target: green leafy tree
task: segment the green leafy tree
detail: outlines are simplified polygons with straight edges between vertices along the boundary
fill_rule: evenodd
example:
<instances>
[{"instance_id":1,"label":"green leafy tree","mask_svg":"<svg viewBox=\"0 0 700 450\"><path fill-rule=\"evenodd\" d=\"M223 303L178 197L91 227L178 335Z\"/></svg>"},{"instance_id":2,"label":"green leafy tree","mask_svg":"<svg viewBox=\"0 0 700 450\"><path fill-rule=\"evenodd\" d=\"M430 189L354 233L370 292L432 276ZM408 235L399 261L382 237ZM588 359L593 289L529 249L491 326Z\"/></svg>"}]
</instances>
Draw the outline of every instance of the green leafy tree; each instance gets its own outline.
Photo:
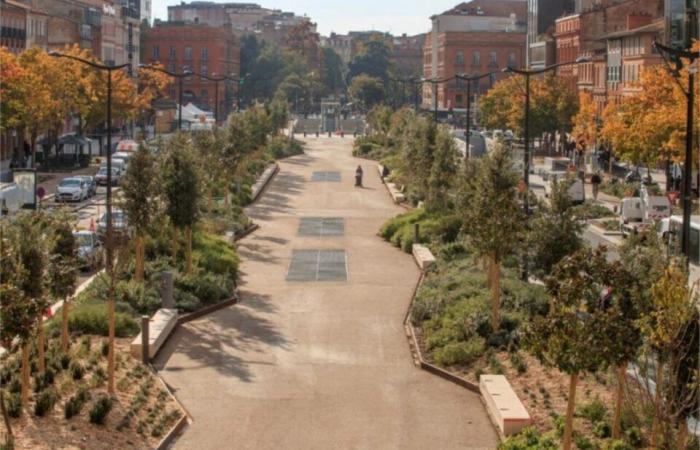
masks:
<instances>
[{"instance_id":1,"label":"green leafy tree","mask_svg":"<svg viewBox=\"0 0 700 450\"><path fill-rule=\"evenodd\" d=\"M442 211L446 209L448 205L448 196L450 189L454 186L454 181L457 175L459 153L450 131L446 128L440 127L437 131L435 138L435 142L432 153L433 159L428 180L428 187L426 199L426 209L429 211Z\"/></svg>"},{"instance_id":2,"label":"green leafy tree","mask_svg":"<svg viewBox=\"0 0 700 450\"><path fill-rule=\"evenodd\" d=\"M546 286L551 299L548 312L545 316L535 317L524 333L524 344L544 365L556 368L569 375L570 379L563 443L564 450L571 450L573 430L573 416L576 399L576 390L579 374L586 372L595 372L615 364L615 357L619 355L621 341L626 343L627 323L623 318L631 306L632 300L629 287L629 275L619 263L608 263L606 256L607 249L601 247L595 250L585 248L574 254L565 258L556 265L551 276L546 279Z\"/></svg>"},{"instance_id":3,"label":"green leafy tree","mask_svg":"<svg viewBox=\"0 0 700 450\"><path fill-rule=\"evenodd\" d=\"M351 100L362 110L366 112L370 110L376 105L381 103L384 99L384 86L380 78L368 76L368 75L361 74L353 78L348 91Z\"/></svg>"},{"instance_id":4,"label":"green leafy tree","mask_svg":"<svg viewBox=\"0 0 700 450\"><path fill-rule=\"evenodd\" d=\"M425 168L432 167L433 159L431 148L436 131L436 126L430 121L422 116L417 116L407 128L405 138L402 144L400 156L400 171L403 175L403 182L417 195L418 199L423 200L428 189L428 183L430 172Z\"/></svg>"},{"instance_id":5,"label":"green leafy tree","mask_svg":"<svg viewBox=\"0 0 700 450\"><path fill-rule=\"evenodd\" d=\"M349 78L354 80L357 77L363 75L379 79L384 85L388 85L390 68L391 68L390 55L390 49L383 36L377 34L361 45L357 53L349 64Z\"/></svg>"},{"instance_id":6,"label":"green leafy tree","mask_svg":"<svg viewBox=\"0 0 700 450\"><path fill-rule=\"evenodd\" d=\"M294 73L287 76L278 87L275 96L275 100L284 100L285 102L293 105L295 112L299 112L299 110L305 112L309 110L311 106L312 97L311 90L311 83L308 79L297 74Z\"/></svg>"},{"instance_id":7,"label":"green leafy tree","mask_svg":"<svg viewBox=\"0 0 700 450\"><path fill-rule=\"evenodd\" d=\"M343 64L342 60L338 54L330 48L323 48L322 67L322 80L326 94L339 94L344 91L344 87Z\"/></svg>"},{"instance_id":8,"label":"green leafy tree","mask_svg":"<svg viewBox=\"0 0 700 450\"><path fill-rule=\"evenodd\" d=\"M381 142L385 148L389 148L389 134L391 127L393 114L391 108L381 105L373 107L366 116L367 124L369 125L373 138Z\"/></svg>"},{"instance_id":9,"label":"green leafy tree","mask_svg":"<svg viewBox=\"0 0 700 450\"><path fill-rule=\"evenodd\" d=\"M169 141L162 168L162 186L166 208L166 212L171 222L175 228L185 233L186 247L186 254L185 273L190 274L192 270L192 229L197 222L199 216L200 182L200 177L196 168L196 163L192 144L187 136L183 134L178 134Z\"/></svg>"},{"instance_id":10,"label":"green leafy tree","mask_svg":"<svg viewBox=\"0 0 700 450\"><path fill-rule=\"evenodd\" d=\"M122 207L129 219L129 224L134 231L135 261L135 280L140 283L144 280L144 240L156 207L156 173L154 160L146 146L141 145L132 157L127 171L122 183Z\"/></svg>"},{"instance_id":11,"label":"green leafy tree","mask_svg":"<svg viewBox=\"0 0 700 450\"><path fill-rule=\"evenodd\" d=\"M68 219L65 215L61 215L52 221L52 229L53 235L48 256L49 291L54 299L63 299L63 304L61 311L61 348L64 353L68 351L69 347L68 317L69 313L69 297L73 295L77 279L78 266L77 251L77 244Z\"/></svg>"},{"instance_id":12,"label":"green leafy tree","mask_svg":"<svg viewBox=\"0 0 700 450\"><path fill-rule=\"evenodd\" d=\"M467 169L472 175L466 176L463 196L465 232L468 242L477 255L489 260L489 279L492 292L491 323L493 333L500 329L500 314L501 292L500 281L501 265L503 258L516 251L523 234L524 219L522 209L518 202L518 194L517 190L519 175L514 171L511 156L504 145L498 144L492 153L479 162L470 160Z\"/></svg>"},{"instance_id":13,"label":"green leafy tree","mask_svg":"<svg viewBox=\"0 0 700 450\"><path fill-rule=\"evenodd\" d=\"M584 226L576 217L572 209L572 205L568 192L572 180L554 181L549 204L541 204L535 216L529 222L530 228L527 238L530 267L536 276L543 278L549 274L554 266L563 258L574 253L582 248L584 243L582 237Z\"/></svg>"},{"instance_id":14,"label":"green leafy tree","mask_svg":"<svg viewBox=\"0 0 700 450\"><path fill-rule=\"evenodd\" d=\"M268 116L273 134L277 134L287 126L289 119L288 105L286 101L275 97L269 106Z\"/></svg>"}]
</instances>

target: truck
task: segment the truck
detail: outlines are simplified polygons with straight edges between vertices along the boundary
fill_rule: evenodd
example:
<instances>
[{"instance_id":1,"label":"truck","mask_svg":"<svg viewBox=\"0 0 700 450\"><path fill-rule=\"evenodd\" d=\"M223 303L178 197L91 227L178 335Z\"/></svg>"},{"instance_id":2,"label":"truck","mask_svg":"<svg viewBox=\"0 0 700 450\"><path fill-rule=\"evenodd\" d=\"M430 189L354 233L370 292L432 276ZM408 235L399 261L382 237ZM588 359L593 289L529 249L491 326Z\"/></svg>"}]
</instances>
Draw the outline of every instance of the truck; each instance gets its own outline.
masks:
<instances>
[{"instance_id":1,"label":"truck","mask_svg":"<svg viewBox=\"0 0 700 450\"><path fill-rule=\"evenodd\" d=\"M667 218L671 215L671 205L669 199L665 196L651 195L643 184L640 188L640 193L638 197L629 197L622 199L620 206L620 230L624 236L637 232L640 229L654 224Z\"/></svg>"}]
</instances>

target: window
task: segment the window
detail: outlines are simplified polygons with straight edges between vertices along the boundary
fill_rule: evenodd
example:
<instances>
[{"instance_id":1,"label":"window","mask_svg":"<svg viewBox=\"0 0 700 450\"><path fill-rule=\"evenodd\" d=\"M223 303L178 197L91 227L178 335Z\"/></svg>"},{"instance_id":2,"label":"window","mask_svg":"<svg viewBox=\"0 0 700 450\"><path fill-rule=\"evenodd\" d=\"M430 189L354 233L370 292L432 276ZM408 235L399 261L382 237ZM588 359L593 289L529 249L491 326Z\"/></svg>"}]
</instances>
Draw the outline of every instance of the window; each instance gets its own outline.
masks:
<instances>
[{"instance_id":1,"label":"window","mask_svg":"<svg viewBox=\"0 0 700 450\"><path fill-rule=\"evenodd\" d=\"M208 48L204 47L201 50L201 54L200 59L203 61L207 61L208 59Z\"/></svg>"},{"instance_id":2,"label":"window","mask_svg":"<svg viewBox=\"0 0 700 450\"><path fill-rule=\"evenodd\" d=\"M158 45L154 45L152 49L152 57L154 60L158 60L160 58L159 51L159 47Z\"/></svg>"},{"instance_id":3,"label":"window","mask_svg":"<svg viewBox=\"0 0 700 450\"><path fill-rule=\"evenodd\" d=\"M472 65L475 66L479 66L481 65L480 60L480 55L479 51L474 51L472 55Z\"/></svg>"},{"instance_id":4,"label":"window","mask_svg":"<svg viewBox=\"0 0 700 450\"><path fill-rule=\"evenodd\" d=\"M514 52L510 52L508 58L508 65L512 67L515 67L517 63L516 60L516 56Z\"/></svg>"},{"instance_id":5,"label":"window","mask_svg":"<svg viewBox=\"0 0 700 450\"><path fill-rule=\"evenodd\" d=\"M201 64L200 69L200 75L204 76L208 76L208 66L205 64ZM202 82L206 82L207 81L205 77L204 79L202 76Z\"/></svg>"},{"instance_id":6,"label":"window","mask_svg":"<svg viewBox=\"0 0 700 450\"><path fill-rule=\"evenodd\" d=\"M184 59L187 60L191 60L192 58L192 48L188 46L184 48Z\"/></svg>"},{"instance_id":7,"label":"window","mask_svg":"<svg viewBox=\"0 0 700 450\"><path fill-rule=\"evenodd\" d=\"M172 59L176 59L176 48L172 46L170 46L169 49L169 58Z\"/></svg>"},{"instance_id":8,"label":"window","mask_svg":"<svg viewBox=\"0 0 700 450\"><path fill-rule=\"evenodd\" d=\"M456 51L455 61L455 65L458 66L463 66L465 61L464 60L464 54L462 51L458 51L457 53Z\"/></svg>"},{"instance_id":9,"label":"window","mask_svg":"<svg viewBox=\"0 0 700 450\"><path fill-rule=\"evenodd\" d=\"M498 66L498 59L497 52L495 51L491 51L490 53L489 66Z\"/></svg>"},{"instance_id":10,"label":"window","mask_svg":"<svg viewBox=\"0 0 700 450\"><path fill-rule=\"evenodd\" d=\"M208 91L205 89L203 89L202 88L200 97L205 99L208 98Z\"/></svg>"},{"instance_id":11,"label":"window","mask_svg":"<svg viewBox=\"0 0 700 450\"><path fill-rule=\"evenodd\" d=\"M489 75L489 87L493 87L496 81L496 74L492 73L490 74Z\"/></svg>"},{"instance_id":12,"label":"window","mask_svg":"<svg viewBox=\"0 0 700 450\"><path fill-rule=\"evenodd\" d=\"M455 103L458 105L462 105L464 99L462 94L457 94L455 98Z\"/></svg>"}]
</instances>

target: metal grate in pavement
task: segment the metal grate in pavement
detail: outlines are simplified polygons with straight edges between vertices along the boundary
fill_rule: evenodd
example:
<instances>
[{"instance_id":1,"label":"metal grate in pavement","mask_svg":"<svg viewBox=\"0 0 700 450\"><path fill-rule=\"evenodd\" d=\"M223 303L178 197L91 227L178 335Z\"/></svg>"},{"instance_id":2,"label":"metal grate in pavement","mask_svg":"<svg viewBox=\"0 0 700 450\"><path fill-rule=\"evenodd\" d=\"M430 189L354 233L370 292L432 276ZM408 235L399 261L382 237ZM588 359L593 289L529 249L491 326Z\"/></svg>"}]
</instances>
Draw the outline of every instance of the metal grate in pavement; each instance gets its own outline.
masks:
<instances>
[{"instance_id":1,"label":"metal grate in pavement","mask_svg":"<svg viewBox=\"0 0 700 450\"><path fill-rule=\"evenodd\" d=\"M334 171L317 171L312 173L311 181L318 182L341 182L341 176L340 172Z\"/></svg>"},{"instance_id":2,"label":"metal grate in pavement","mask_svg":"<svg viewBox=\"0 0 700 450\"><path fill-rule=\"evenodd\" d=\"M312 236L316 237L335 236L342 236L344 233L344 218L339 218L306 217L300 219L298 234L300 236Z\"/></svg>"},{"instance_id":3,"label":"metal grate in pavement","mask_svg":"<svg viewBox=\"0 0 700 450\"><path fill-rule=\"evenodd\" d=\"M293 250L292 257L288 270L286 280L294 282L325 281L347 281L347 263L346 252L343 250Z\"/></svg>"}]
</instances>

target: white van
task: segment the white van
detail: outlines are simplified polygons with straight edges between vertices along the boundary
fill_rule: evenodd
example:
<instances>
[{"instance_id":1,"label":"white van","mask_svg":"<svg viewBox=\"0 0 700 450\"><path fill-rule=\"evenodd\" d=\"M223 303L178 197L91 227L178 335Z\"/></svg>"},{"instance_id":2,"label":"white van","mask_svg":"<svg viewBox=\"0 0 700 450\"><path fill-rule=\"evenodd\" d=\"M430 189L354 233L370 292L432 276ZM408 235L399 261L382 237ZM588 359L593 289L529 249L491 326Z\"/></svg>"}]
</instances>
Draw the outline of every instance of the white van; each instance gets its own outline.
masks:
<instances>
[{"instance_id":1,"label":"white van","mask_svg":"<svg viewBox=\"0 0 700 450\"><path fill-rule=\"evenodd\" d=\"M668 245L671 254L675 254L679 253L683 222L683 216L674 215L661 220L659 228L659 235ZM691 215L690 240L690 249L689 262L696 266L700 265L700 215Z\"/></svg>"},{"instance_id":2,"label":"white van","mask_svg":"<svg viewBox=\"0 0 700 450\"><path fill-rule=\"evenodd\" d=\"M585 202L585 190L583 182L580 179L576 178L571 184L568 190L568 194L570 201L574 204L580 204ZM563 172L565 173L551 174L548 178L548 182L544 182L545 197L549 198L551 196L553 185L556 181L562 182L566 181L568 176L573 178L574 174Z\"/></svg>"}]
</instances>

